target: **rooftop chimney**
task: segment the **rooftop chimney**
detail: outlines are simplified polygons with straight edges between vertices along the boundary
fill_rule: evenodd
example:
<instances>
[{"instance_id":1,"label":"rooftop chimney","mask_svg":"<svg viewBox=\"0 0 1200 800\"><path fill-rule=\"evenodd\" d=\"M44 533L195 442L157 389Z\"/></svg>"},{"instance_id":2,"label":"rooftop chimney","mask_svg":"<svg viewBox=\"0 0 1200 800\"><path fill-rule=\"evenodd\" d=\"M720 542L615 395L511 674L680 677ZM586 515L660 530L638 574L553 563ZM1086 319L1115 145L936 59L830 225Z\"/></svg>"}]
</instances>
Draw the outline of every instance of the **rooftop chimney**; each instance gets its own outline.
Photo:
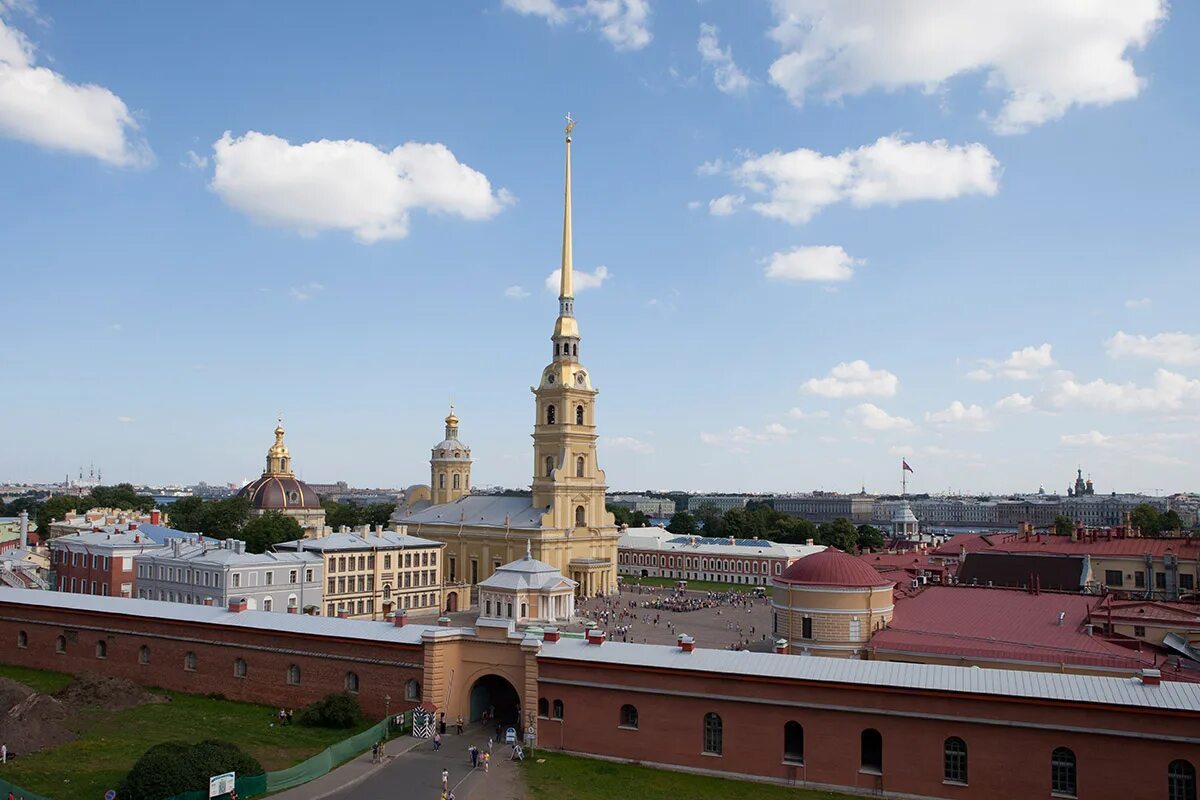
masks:
<instances>
[{"instance_id":1,"label":"rooftop chimney","mask_svg":"<svg viewBox=\"0 0 1200 800\"><path fill-rule=\"evenodd\" d=\"M298 606L294 605L289 605L287 608L287 613L294 614L298 613Z\"/></svg>"},{"instance_id":2,"label":"rooftop chimney","mask_svg":"<svg viewBox=\"0 0 1200 800\"><path fill-rule=\"evenodd\" d=\"M132 531L136 530L138 526L138 523L134 522L129 522L127 528L127 530Z\"/></svg>"},{"instance_id":3,"label":"rooftop chimney","mask_svg":"<svg viewBox=\"0 0 1200 800\"><path fill-rule=\"evenodd\" d=\"M407 622L407 612L402 609L393 613L392 618L393 625L396 627L404 627Z\"/></svg>"},{"instance_id":4,"label":"rooftop chimney","mask_svg":"<svg viewBox=\"0 0 1200 800\"><path fill-rule=\"evenodd\" d=\"M228 609L231 612L236 613L240 613L247 610L247 603L245 598L233 598L229 600Z\"/></svg>"},{"instance_id":5,"label":"rooftop chimney","mask_svg":"<svg viewBox=\"0 0 1200 800\"><path fill-rule=\"evenodd\" d=\"M443 616L438 618L437 622L439 627L449 627L451 622L450 618L446 616Z\"/></svg>"},{"instance_id":6,"label":"rooftop chimney","mask_svg":"<svg viewBox=\"0 0 1200 800\"><path fill-rule=\"evenodd\" d=\"M788 643L786 639L779 639L774 642L774 652L778 654L787 654Z\"/></svg>"},{"instance_id":7,"label":"rooftop chimney","mask_svg":"<svg viewBox=\"0 0 1200 800\"><path fill-rule=\"evenodd\" d=\"M1143 685L1148 686L1158 686L1161 682L1161 672L1159 669L1145 668L1140 670L1138 675L1141 679Z\"/></svg>"},{"instance_id":8,"label":"rooftop chimney","mask_svg":"<svg viewBox=\"0 0 1200 800\"><path fill-rule=\"evenodd\" d=\"M29 520L28 511L22 510L19 515L20 537L20 548L25 550L28 546Z\"/></svg>"},{"instance_id":9,"label":"rooftop chimney","mask_svg":"<svg viewBox=\"0 0 1200 800\"><path fill-rule=\"evenodd\" d=\"M1060 626L1064 624L1065 616L1065 611L1060 611L1058 616L1057 623Z\"/></svg>"},{"instance_id":10,"label":"rooftop chimney","mask_svg":"<svg viewBox=\"0 0 1200 800\"><path fill-rule=\"evenodd\" d=\"M348 612L344 609L339 609L337 613L337 618L342 619L348 619Z\"/></svg>"},{"instance_id":11,"label":"rooftop chimney","mask_svg":"<svg viewBox=\"0 0 1200 800\"><path fill-rule=\"evenodd\" d=\"M677 639L677 642L681 652L689 653L693 651L695 643L694 638L685 634L680 634Z\"/></svg>"},{"instance_id":12,"label":"rooftop chimney","mask_svg":"<svg viewBox=\"0 0 1200 800\"><path fill-rule=\"evenodd\" d=\"M586 640L588 644L602 645L606 639L606 635L604 631L599 629L589 629L586 634Z\"/></svg>"},{"instance_id":13,"label":"rooftop chimney","mask_svg":"<svg viewBox=\"0 0 1200 800\"><path fill-rule=\"evenodd\" d=\"M150 512L150 524L155 525L159 525L161 518L161 511L158 509L152 509Z\"/></svg>"},{"instance_id":14,"label":"rooftop chimney","mask_svg":"<svg viewBox=\"0 0 1200 800\"><path fill-rule=\"evenodd\" d=\"M548 627L544 629L543 636L543 642L551 643L558 642L560 638L560 631L555 627Z\"/></svg>"}]
</instances>

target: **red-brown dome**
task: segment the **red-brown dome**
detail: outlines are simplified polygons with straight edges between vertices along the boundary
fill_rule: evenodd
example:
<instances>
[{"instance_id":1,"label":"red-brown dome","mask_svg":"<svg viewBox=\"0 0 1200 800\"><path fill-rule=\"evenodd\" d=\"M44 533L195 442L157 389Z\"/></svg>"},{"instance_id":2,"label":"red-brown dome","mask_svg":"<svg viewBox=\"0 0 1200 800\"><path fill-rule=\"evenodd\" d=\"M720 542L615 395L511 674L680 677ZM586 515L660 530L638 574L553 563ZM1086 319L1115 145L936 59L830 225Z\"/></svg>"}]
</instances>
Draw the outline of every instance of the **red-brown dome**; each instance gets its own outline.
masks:
<instances>
[{"instance_id":1,"label":"red-brown dome","mask_svg":"<svg viewBox=\"0 0 1200 800\"><path fill-rule=\"evenodd\" d=\"M842 551L832 548L828 548L820 552L801 558L794 562L774 581L779 583L854 588L882 587L894 585L894 581L889 580L863 561Z\"/></svg>"},{"instance_id":2,"label":"red-brown dome","mask_svg":"<svg viewBox=\"0 0 1200 800\"><path fill-rule=\"evenodd\" d=\"M276 476L272 475L264 475L245 486L239 491L238 496L245 496L250 500L251 508L267 511L279 511L321 508L320 501L315 491L304 482L287 475Z\"/></svg>"}]
</instances>

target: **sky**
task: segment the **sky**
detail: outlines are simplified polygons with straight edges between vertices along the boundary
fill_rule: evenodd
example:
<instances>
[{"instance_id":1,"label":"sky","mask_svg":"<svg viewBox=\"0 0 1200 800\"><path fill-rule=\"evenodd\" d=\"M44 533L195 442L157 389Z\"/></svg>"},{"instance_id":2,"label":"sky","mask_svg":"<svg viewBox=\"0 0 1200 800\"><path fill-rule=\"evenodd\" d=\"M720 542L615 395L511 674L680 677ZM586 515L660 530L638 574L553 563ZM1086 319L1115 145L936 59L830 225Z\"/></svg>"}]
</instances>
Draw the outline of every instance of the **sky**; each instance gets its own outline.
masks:
<instances>
[{"instance_id":1,"label":"sky","mask_svg":"<svg viewBox=\"0 0 1200 800\"><path fill-rule=\"evenodd\" d=\"M612 489L897 491L902 457L913 467L910 492L1064 491L1080 467L1100 491L1170 492L1200 488L1200 335L1195 312L1198 279L1200 4L1154 0L893 1L882 8L869 0L488 0L452 3L212 3L102 4L0 0L0 282L4 299L6 388L0 396L0 481L51 481L95 463L107 482L223 483L257 476L281 413L298 473L309 481L392 487L428 481L428 457L452 401L474 458L474 485L528 485L534 408L529 390L550 358L561 235L564 114L573 114L574 247L582 358L598 388L599 457Z\"/></svg>"}]
</instances>

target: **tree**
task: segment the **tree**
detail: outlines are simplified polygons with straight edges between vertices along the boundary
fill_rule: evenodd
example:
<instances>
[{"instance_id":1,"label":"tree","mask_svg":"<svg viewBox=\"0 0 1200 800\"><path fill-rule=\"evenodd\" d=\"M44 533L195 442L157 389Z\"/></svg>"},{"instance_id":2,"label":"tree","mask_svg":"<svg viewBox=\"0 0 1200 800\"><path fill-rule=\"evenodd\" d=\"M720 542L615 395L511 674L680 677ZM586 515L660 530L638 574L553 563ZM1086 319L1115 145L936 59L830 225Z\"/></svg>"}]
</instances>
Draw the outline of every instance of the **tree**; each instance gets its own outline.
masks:
<instances>
[{"instance_id":1,"label":"tree","mask_svg":"<svg viewBox=\"0 0 1200 800\"><path fill-rule=\"evenodd\" d=\"M268 513L253 518L242 527L239 537L246 542L246 551L253 553L262 553L281 542L297 540L303 536L303 529L294 518L277 513Z\"/></svg>"},{"instance_id":2,"label":"tree","mask_svg":"<svg viewBox=\"0 0 1200 800\"><path fill-rule=\"evenodd\" d=\"M618 526L629 526L631 523L631 514L629 510L623 506L607 503L606 510L613 514L615 522Z\"/></svg>"},{"instance_id":3,"label":"tree","mask_svg":"<svg viewBox=\"0 0 1200 800\"><path fill-rule=\"evenodd\" d=\"M695 517L686 511L678 511L671 518L665 529L679 535L689 536L697 534L699 529Z\"/></svg>"},{"instance_id":4,"label":"tree","mask_svg":"<svg viewBox=\"0 0 1200 800\"><path fill-rule=\"evenodd\" d=\"M822 523L818 528L817 543L830 547L835 547L849 553L855 553L857 545L857 530L851 522L844 518L838 518L830 522Z\"/></svg>"},{"instance_id":5,"label":"tree","mask_svg":"<svg viewBox=\"0 0 1200 800\"><path fill-rule=\"evenodd\" d=\"M696 516L699 524L702 529L704 536L711 537L722 537L727 535L725 531L724 518L722 512L712 504L703 504L699 510L699 512Z\"/></svg>"},{"instance_id":6,"label":"tree","mask_svg":"<svg viewBox=\"0 0 1200 800\"><path fill-rule=\"evenodd\" d=\"M375 526L387 526L390 522L391 518L397 507L397 503L386 503L384 504L374 504L367 506L362 509L362 518L363 524L369 524Z\"/></svg>"},{"instance_id":7,"label":"tree","mask_svg":"<svg viewBox=\"0 0 1200 800\"><path fill-rule=\"evenodd\" d=\"M65 518L66 514L72 510L80 512L87 511L94 507L90 496L78 497L67 495L57 495L47 500L37 511L36 518L38 530L43 537L49 537L49 527L51 522Z\"/></svg>"},{"instance_id":8,"label":"tree","mask_svg":"<svg viewBox=\"0 0 1200 800\"><path fill-rule=\"evenodd\" d=\"M1170 509L1162 515L1161 530L1165 532L1181 531L1184 527L1182 520L1178 513L1174 509Z\"/></svg>"},{"instance_id":9,"label":"tree","mask_svg":"<svg viewBox=\"0 0 1200 800\"><path fill-rule=\"evenodd\" d=\"M650 522L645 513L640 510L634 509L630 514L630 520L629 525L633 528L642 528L650 526Z\"/></svg>"},{"instance_id":10,"label":"tree","mask_svg":"<svg viewBox=\"0 0 1200 800\"><path fill-rule=\"evenodd\" d=\"M1164 528L1163 515L1153 506L1147 503L1136 505L1131 514L1132 525L1140 529L1143 535L1152 536L1161 532Z\"/></svg>"},{"instance_id":11,"label":"tree","mask_svg":"<svg viewBox=\"0 0 1200 800\"><path fill-rule=\"evenodd\" d=\"M1054 522L1055 535L1070 537L1073 533L1075 525L1073 521L1064 515L1055 515Z\"/></svg>"},{"instance_id":12,"label":"tree","mask_svg":"<svg viewBox=\"0 0 1200 800\"><path fill-rule=\"evenodd\" d=\"M195 744L178 741L169 741L154 745L141 756L117 788L117 796L125 800L157 800L190 791L207 791L210 776L234 771L240 776L261 775L264 771L259 762L232 743L215 740L207 740Z\"/></svg>"},{"instance_id":13,"label":"tree","mask_svg":"<svg viewBox=\"0 0 1200 800\"><path fill-rule=\"evenodd\" d=\"M112 508L127 510L135 510L145 512L155 507L156 503L155 498L138 494L130 483L122 483L112 486L96 486L90 492L92 499L93 507Z\"/></svg>"},{"instance_id":14,"label":"tree","mask_svg":"<svg viewBox=\"0 0 1200 800\"><path fill-rule=\"evenodd\" d=\"M317 727L336 728L353 728L361 717L361 709L357 700L351 694L343 692L328 695L321 700L315 702L301 711L298 720L301 725Z\"/></svg>"},{"instance_id":15,"label":"tree","mask_svg":"<svg viewBox=\"0 0 1200 800\"><path fill-rule=\"evenodd\" d=\"M874 526L867 524L858 525L857 532L857 543L860 548L877 550L882 549L885 545L885 539L882 531Z\"/></svg>"},{"instance_id":16,"label":"tree","mask_svg":"<svg viewBox=\"0 0 1200 800\"><path fill-rule=\"evenodd\" d=\"M339 530L342 526L355 527L363 524L362 509L357 505L341 503L331 500L324 500L321 504L325 512L325 524L335 530Z\"/></svg>"}]
</instances>

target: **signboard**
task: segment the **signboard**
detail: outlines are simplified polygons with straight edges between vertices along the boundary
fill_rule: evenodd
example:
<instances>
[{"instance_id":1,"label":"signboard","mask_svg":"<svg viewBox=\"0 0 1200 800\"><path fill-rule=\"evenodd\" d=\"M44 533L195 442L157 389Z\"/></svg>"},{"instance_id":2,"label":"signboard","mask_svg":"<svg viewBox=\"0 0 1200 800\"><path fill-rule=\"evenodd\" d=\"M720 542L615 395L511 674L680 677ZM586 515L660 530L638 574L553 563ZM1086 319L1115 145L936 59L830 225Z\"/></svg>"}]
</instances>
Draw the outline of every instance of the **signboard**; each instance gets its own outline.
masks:
<instances>
[{"instance_id":1,"label":"signboard","mask_svg":"<svg viewBox=\"0 0 1200 800\"><path fill-rule=\"evenodd\" d=\"M115 800L116 796L115 790L107 790L104 796L105 800Z\"/></svg>"},{"instance_id":2,"label":"signboard","mask_svg":"<svg viewBox=\"0 0 1200 800\"><path fill-rule=\"evenodd\" d=\"M505 744L514 744L516 741L516 729L512 727L508 727L505 732Z\"/></svg>"},{"instance_id":3,"label":"signboard","mask_svg":"<svg viewBox=\"0 0 1200 800\"><path fill-rule=\"evenodd\" d=\"M210 777L209 791L208 798L213 798L231 793L235 787L235 772L230 772L219 775Z\"/></svg>"}]
</instances>

